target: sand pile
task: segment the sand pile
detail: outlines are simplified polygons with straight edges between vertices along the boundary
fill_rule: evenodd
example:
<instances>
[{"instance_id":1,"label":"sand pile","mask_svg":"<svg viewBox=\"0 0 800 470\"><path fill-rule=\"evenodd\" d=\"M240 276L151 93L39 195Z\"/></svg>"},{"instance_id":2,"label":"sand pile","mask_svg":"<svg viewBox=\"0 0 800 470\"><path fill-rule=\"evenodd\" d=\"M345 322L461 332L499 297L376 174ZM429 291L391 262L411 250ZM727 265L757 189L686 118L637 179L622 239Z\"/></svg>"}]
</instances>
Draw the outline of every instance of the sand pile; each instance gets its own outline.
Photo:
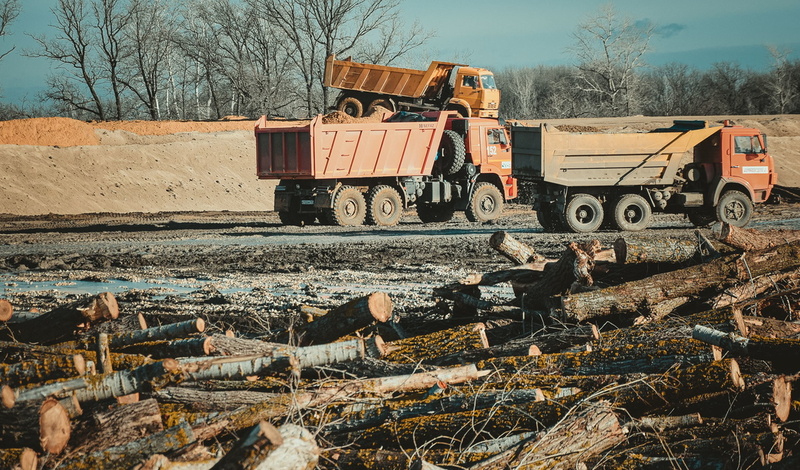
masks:
<instances>
[{"instance_id":1,"label":"sand pile","mask_svg":"<svg viewBox=\"0 0 800 470\"><path fill-rule=\"evenodd\" d=\"M86 145L99 145L99 140L95 133L95 128L91 125L81 121L67 118L52 117L50 118L38 118L4 121L0 122L0 144L58 146L62 147Z\"/></svg>"}]
</instances>

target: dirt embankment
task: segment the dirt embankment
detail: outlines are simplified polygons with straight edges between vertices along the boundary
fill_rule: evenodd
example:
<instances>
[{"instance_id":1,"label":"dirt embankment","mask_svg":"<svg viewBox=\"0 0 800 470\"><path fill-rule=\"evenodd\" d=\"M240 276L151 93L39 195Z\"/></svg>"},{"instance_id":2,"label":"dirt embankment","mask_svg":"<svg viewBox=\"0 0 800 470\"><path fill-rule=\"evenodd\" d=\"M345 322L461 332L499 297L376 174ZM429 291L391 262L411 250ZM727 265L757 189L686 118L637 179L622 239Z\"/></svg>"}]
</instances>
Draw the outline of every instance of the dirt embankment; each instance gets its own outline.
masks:
<instances>
[{"instance_id":1,"label":"dirt embankment","mask_svg":"<svg viewBox=\"0 0 800 470\"><path fill-rule=\"evenodd\" d=\"M255 173L254 121L234 119L212 122L167 121L83 122L65 118L37 118L0 122L0 213L24 215L47 214L71 214L93 212L234 211L260 211L273 209L272 193L275 182L259 181ZM800 188L800 115L732 117L736 124L758 128L769 134L769 148L775 159L781 185ZM588 129L612 132L644 131L670 125L673 118L639 117L626 118L553 120L547 122L570 129ZM349 122L346 117L333 114L326 116L326 122ZM700 118L719 122L723 117Z\"/></svg>"}]
</instances>

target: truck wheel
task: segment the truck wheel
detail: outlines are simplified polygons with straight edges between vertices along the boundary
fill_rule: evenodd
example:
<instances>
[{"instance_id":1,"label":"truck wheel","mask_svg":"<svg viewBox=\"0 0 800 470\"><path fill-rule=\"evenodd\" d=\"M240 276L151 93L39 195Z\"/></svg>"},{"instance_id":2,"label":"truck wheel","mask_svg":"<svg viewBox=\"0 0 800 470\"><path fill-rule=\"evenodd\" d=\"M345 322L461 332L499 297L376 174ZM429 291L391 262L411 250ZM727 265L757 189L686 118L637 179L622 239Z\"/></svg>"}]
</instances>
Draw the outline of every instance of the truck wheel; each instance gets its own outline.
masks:
<instances>
[{"instance_id":1,"label":"truck wheel","mask_svg":"<svg viewBox=\"0 0 800 470\"><path fill-rule=\"evenodd\" d=\"M726 192L721 196L716 209L717 220L728 223L734 226L741 227L745 226L750 220L752 216L753 208L752 202L747 195L740 191L736 190L731 190Z\"/></svg>"},{"instance_id":2,"label":"truck wheel","mask_svg":"<svg viewBox=\"0 0 800 470\"><path fill-rule=\"evenodd\" d=\"M393 112L395 111L395 107L393 103L390 99L386 98L377 98L371 102L367 109L368 113L374 112L375 108L381 107Z\"/></svg>"},{"instance_id":3,"label":"truck wheel","mask_svg":"<svg viewBox=\"0 0 800 470\"><path fill-rule=\"evenodd\" d=\"M452 219L455 212L454 205L451 201L450 203L441 203L435 204L422 203L417 205L417 214L419 218L423 223L440 222L446 222Z\"/></svg>"},{"instance_id":4,"label":"truck wheel","mask_svg":"<svg viewBox=\"0 0 800 470\"><path fill-rule=\"evenodd\" d=\"M592 232L598 229L603 221L604 213L602 205L596 197L588 194L576 194L569 202L565 210L564 221L568 229L577 233L585 233Z\"/></svg>"},{"instance_id":5,"label":"truck wheel","mask_svg":"<svg viewBox=\"0 0 800 470\"><path fill-rule=\"evenodd\" d=\"M535 211L538 223L542 226L544 232L556 232L556 225L553 215L549 209L543 208Z\"/></svg>"},{"instance_id":6,"label":"truck wheel","mask_svg":"<svg viewBox=\"0 0 800 470\"><path fill-rule=\"evenodd\" d=\"M464 139L457 132L450 130L445 130L442 137L438 155L438 167L443 175L451 175L456 173L461 169L465 162L466 154Z\"/></svg>"},{"instance_id":7,"label":"truck wheel","mask_svg":"<svg viewBox=\"0 0 800 470\"><path fill-rule=\"evenodd\" d=\"M343 226L358 226L363 225L366 215L366 202L364 196L357 188L350 186L344 186L335 194L331 210L331 220L334 225Z\"/></svg>"},{"instance_id":8,"label":"truck wheel","mask_svg":"<svg viewBox=\"0 0 800 470\"><path fill-rule=\"evenodd\" d=\"M466 218L472 222L485 222L496 219L502 212L504 201L503 195L496 186L488 182L481 182L476 185L465 212Z\"/></svg>"},{"instance_id":9,"label":"truck wheel","mask_svg":"<svg viewBox=\"0 0 800 470\"><path fill-rule=\"evenodd\" d=\"M352 97L346 97L341 100L338 105L338 110L346 114L355 118L360 118L363 114L363 105L360 100L356 98L351 96Z\"/></svg>"},{"instance_id":10,"label":"truck wheel","mask_svg":"<svg viewBox=\"0 0 800 470\"><path fill-rule=\"evenodd\" d=\"M283 211L279 211L278 213L281 223L285 225L294 225L301 226L313 224L316 219L316 214L311 214Z\"/></svg>"},{"instance_id":11,"label":"truck wheel","mask_svg":"<svg viewBox=\"0 0 800 470\"><path fill-rule=\"evenodd\" d=\"M614 222L617 228L626 231L640 231L646 228L650 223L652 216L652 209L646 199L640 195L636 194L625 194L618 199L613 208Z\"/></svg>"},{"instance_id":12,"label":"truck wheel","mask_svg":"<svg viewBox=\"0 0 800 470\"><path fill-rule=\"evenodd\" d=\"M380 185L371 189L367 194L367 210L366 223L369 225L393 226L398 224L402 215L403 205L401 197L397 190L390 186L384 185Z\"/></svg>"}]
</instances>

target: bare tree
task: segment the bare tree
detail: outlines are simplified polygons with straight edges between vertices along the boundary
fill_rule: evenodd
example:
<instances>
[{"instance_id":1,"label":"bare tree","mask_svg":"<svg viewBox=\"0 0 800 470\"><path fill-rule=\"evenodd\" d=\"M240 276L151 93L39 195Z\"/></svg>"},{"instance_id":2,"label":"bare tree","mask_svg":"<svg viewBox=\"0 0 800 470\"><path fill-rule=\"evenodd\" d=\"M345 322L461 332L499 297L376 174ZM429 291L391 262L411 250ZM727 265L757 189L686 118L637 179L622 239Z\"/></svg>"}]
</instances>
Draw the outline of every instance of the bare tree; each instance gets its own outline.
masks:
<instances>
[{"instance_id":1,"label":"bare tree","mask_svg":"<svg viewBox=\"0 0 800 470\"><path fill-rule=\"evenodd\" d=\"M671 63L653 69L642 77L643 86L642 95L643 100L642 109L646 114L668 116L700 114L704 100L699 94L700 86L700 76L697 71L684 64L678 63Z\"/></svg>"},{"instance_id":2,"label":"bare tree","mask_svg":"<svg viewBox=\"0 0 800 470\"><path fill-rule=\"evenodd\" d=\"M620 18L610 3L601 7L597 13L578 25L573 35L574 45L568 49L575 56L581 90L597 96L602 107L599 111L604 114L617 115L630 113L633 83L636 77L636 71L644 65L643 58L649 48L650 41L654 33L654 26L650 24L643 26L635 23L629 18Z\"/></svg>"},{"instance_id":3,"label":"bare tree","mask_svg":"<svg viewBox=\"0 0 800 470\"><path fill-rule=\"evenodd\" d=\"M95 0L92 6L94 14L99 53L102 58L102 66L106 79L110 84L115 106L115 118L120 121L123 116L122 94L124 86L119 75L121 64L129 53L129 47L123 47L122 42L123 28L128 22L128 13L122 10L122 0Z\"/></svg>"},{"instance_id":4,"label":"bare tree","mask_svg":"<svg viewBox=\"0 0 800 470\"><path fill-rule=\"evenodd\" d=\"M768 50L773 60L773 64L767 79L768 92L775 112L782 114L789 112L800 92L800 87L798 87L798 81L800 77L796 76L797 70L788 59L791 52L790 50L780 49L774 46L768 46Z\"/></svg>"},{"instance_id":5,"label":"bare tree","mask_svg":"<svg viewBox=\"0 0 800 470\"><path fill-rule=\"evenodd\" d=\"M703 75L700 85L700 92L706 100L706 105L703 109L703 114L746 114L748 98L743 92L744 87L747 82L747 73L739 64L728 62L716 62L711 69Z\"/></svg>"},{"instance_id":6,"label":"bare tree","mask_svg":"<svg viewBox=\"0 0 800 470\"><path fill-rule=\"evenodd\" d=\"M174 15L165 0L131 0L127 11L128 27L125 31L125 39L131 49L125 81L127 85L146 108L150 119L157 120L161 118L159 95L168 80L166 71L168 56L171 50L176 29Z\"/></svg>"},{"instance_id":7,"label":"bare tree","mask_svg":"<svg viewBox=\"0 0 800 470\"><path fill-rule=\"evenodd\" d=\"M308 115L325 108L330 100L328 88L322 86L325 58L332 54L343 55L361 50L375 59L386 59L393 60L421 44L420 40L399 34L402 29L398 17L399 0L268 0L264 2L257 0L248 0L256 11L261 5L265 20L269 21L282 31L292 46L290 57L293 61L305 88L306 111ZM322 90L321 102L315 98L315 90ZM373 46L367 47L369 41Z\"/></svg>"},{"instance_id":8,"label":"bare tree","mask_svg":"<svg viewBox=\"0 0 800 470\"><path fill-rule=\"evenodd\" d=\"M97 55L93 50L92 33L88 8L85 0L58 0L57 5L51 10L55 18L56 24L51 26L57 30L57 36L51 40L41 36L32 37L39 45L39 50L26 53L30 56L47 58L61 64L56 68L63 73L50 78L50 90L45 93L46 97L58 103L62 103L77 110L86 112L102 120L107 118L106 110L99 89L99 83L101 79L100 69L97 63ZM81 84L89 92L89 98L78 91L77 84Z\"/></svg>"},{"instance_id":9,"label":"bare tree","mask_svg":"<svg viewBox=\"0 0 800 470\"><path fill-rule=\"evenodd\" d=\"M7 36L7 28L18 16L21 10L19 0L2 0L0 3L0 37ZM0 60L13 51L16 47L12 47L10 50L0 53Z\"/></svg>"}]
</instances>

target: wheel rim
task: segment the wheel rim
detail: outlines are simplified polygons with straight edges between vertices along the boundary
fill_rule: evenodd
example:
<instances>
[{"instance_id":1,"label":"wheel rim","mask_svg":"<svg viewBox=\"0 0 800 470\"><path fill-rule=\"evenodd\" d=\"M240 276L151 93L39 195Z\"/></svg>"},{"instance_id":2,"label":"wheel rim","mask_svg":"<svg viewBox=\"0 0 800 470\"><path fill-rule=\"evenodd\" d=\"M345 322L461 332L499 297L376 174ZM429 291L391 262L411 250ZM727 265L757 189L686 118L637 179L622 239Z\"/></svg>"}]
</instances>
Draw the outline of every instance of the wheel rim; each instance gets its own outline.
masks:
<instances>
[{"instance_id":1,"label":"wheel rim","mask_svg":"<svg viewBox=\"0 0 800 470\"><path fill-rule=\"evenodd\" d=\"M744 205L739 201L730 201L725 207L725 217L729 220L734 221L738 221L743 219L746 213L746 209Z\"/></svg>"},{"instance_id":2,"label":"wheel rim","mask_svg":"<svg viewBox=\"0 0 800 470\"><path fill-rule=\"evenodd\" d=\"M383 216L388 217L392 216L396 210L395 205L392 201L387 198L383 200L380 204L380 211Z\"/></svg>"},{"instance_id":3,"label":"wheel rim","mask_svg":"<svg viewBox=\"0 0 800 470\"><path fill-rule=\"evenodd\" d=\"M486 196L481 200L479 205L480 209L484 215L488 215L493 213L497 206L494 198L490 196Z\"/></svg>"},{"instance_id":4,"label":"wheel rim","mask_svg":"<svg viewBox=\"0 0 800 470\"><path fill-rule=\"evenodd\" d=\"M643 220L644 216L642 209L637 205L630 205L624 208L623 216L626 222L633 224L638 224Z\"/></svg>"},{"instance_id":5,"label":"wheel rim","mask_svg":"<svg viewBox=\"0 0 800 470\"><path fill-rule=\"evenodd\" d=\"M349 219L353 218L357 215L358 211L358 203L353 199L349 199L344 202L343 208L343 212L345 216Z\"/></svg>"},{"instance_id":6,"label":"wheel rim","mask_svg":"<svg viewBox=\"0 0 800 470\"><path fill-rule=\"evenodd\" d=\"M597 214L591 206L584 204L576 208L575 215L576 220L580 223L586 225L591 223L597 218Z\"/></svg>"}]
</instances>

